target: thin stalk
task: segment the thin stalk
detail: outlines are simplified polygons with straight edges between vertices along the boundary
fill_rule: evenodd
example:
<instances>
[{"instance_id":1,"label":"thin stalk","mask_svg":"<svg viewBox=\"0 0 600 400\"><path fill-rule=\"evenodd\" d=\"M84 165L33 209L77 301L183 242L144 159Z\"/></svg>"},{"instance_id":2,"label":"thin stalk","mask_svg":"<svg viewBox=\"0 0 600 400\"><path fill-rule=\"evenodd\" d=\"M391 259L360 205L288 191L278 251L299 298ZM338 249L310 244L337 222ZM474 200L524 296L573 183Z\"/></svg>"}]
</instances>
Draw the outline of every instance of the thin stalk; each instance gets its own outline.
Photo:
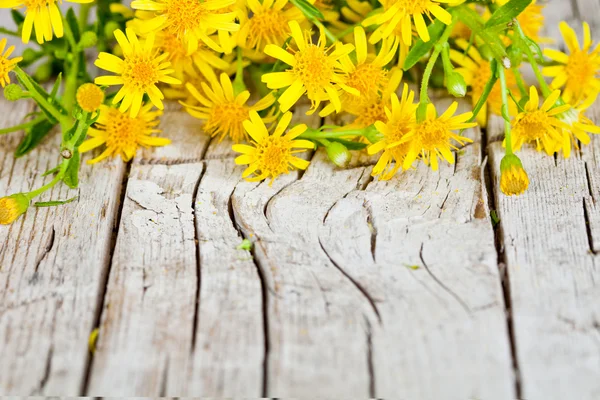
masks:
<instances>
[{"instance_id":1,"label":"thin stalk","mask_svg":"<svg viewBox=\"0 0 600 400\"><path fill-rule=\"evenodd\" d=\"M80 12L78 18L78 22L79 28L82 33L86 30L87 24L89 17L89 13L91 9L92 5L92 3L85 3L80 5Z\"/></svg>"},{"instance_id":2,"label":"thin stalk","mask_svg":"<svg viewBox=\"0 0 600 400\"><path fill-rule=\"evenodd\" d=\"M43 115L41 116L40 116L35 119L25 123L11 127L3 129L0 129L0 134L5 134L17 131L28 128L28 127L33 126L40 122L41 122L46 119Z\"/></svg>"},{"instance_id":3,"label":"thin stalk","mask_svg":"<svg viewBox=\"0 0 600 400\"><path fill-rule=\"evenodd\" d=\"M39 104L43 106L45 110L49 112L54 118L62 124L70 122L70 118L62 114L51 104L42 96L39 93L33 85L31 84L29 76L18 66L15 66L13 70L23 83L28 91L31 97Z\"/></svg>"},{"instance_id":4,"label":"thin stalk","mask_svg":"<svg viewBox=\"0 0 600 400\"><path fill-rule=\"evenodd\" d=\"M63 160L60 166L59 173L47 184L35 190L25 194L30 200L38 196L48 190L54 186L60 181L61 181L65 173L68 166L68 160Z\"/></svg>"},{"instance_id":5,"label":"thin stalk","mask_svg":"<svg viewBox=\"0 0 600 400\"><path fill-rule=\"evenodd\" d=\"M448 40L454 26L458 18L453 18L452 23L445 28L444 32L434 47L434 50L426 66L421 84L420 95L420 103L421 105L429 103L428 90L429 81L436 61Z\"/></svg>"},{"instance_id":6,"label":"thin stalk","mask_svg":"<svg viewBox=\"0 0 600 400\"><path fill-rule=\"evenodd\" d=\"M518 86L521 96L527 96L528 94L522 75L519 69L515 67L516 68L512 68L513 73L516 79L516 82Z\"/></svg>"},{"instance_id":7,"label":"thin stalk","mask_svg":"<svg viewBox=\"0 0 600 400\"><path fill-rule=\"evenodd\" d=\"M298 137L304 139L319 140L323 139L336 138L350 136L355 136L357 135L364 136L364 129L352 129L354 130L349 130L333 132L324 132L320 131L314 132L305 132Z\"/></svg>"},{"instance_id":8,"label":"thin stalk","mask_svg":"<svg viewBox=\"0 0 600 400\"><path fill-rule=\"evenodd\" d=\"M65 20L64 27L65 36L72 50L73 61L69 68L65 81L65 91L63 95L63 105L69 113L74 109L77 86L77 81L80 65L80 49L75 41L73 33L70 28L69 24ZM66 128L70 128L70 126L63 126L63 133Z\"/></svg>"},{"instance_id":9,"label":"thin stalk","mask_svg":"<svg viewBox=\"0 0 600 400\"><path fill-rule=\"evenodd\" d=\"M539 68L538 63L528 43L526 36L523 31L519 23L516 20L514 23L514 31L520 36L524 43L523 49L528 59L534 73L538 81L544 97L548 97L552 92L545 80Z\"/></svg>"},{"instance_id":10,"label":"thin stalk","mask_svg":"<svg viewBox=\"0 0 600 400\"><path fill-rule=\"evenodd\" d=\"M513 155L512 145L511 130L511 125L510 120L508 117L508 91L504 69L501 67L499 67L498 72L501 85L502 109L502 115L504 120L505 130L505 139L506 155Z\"/></svg>"}]
</instances>

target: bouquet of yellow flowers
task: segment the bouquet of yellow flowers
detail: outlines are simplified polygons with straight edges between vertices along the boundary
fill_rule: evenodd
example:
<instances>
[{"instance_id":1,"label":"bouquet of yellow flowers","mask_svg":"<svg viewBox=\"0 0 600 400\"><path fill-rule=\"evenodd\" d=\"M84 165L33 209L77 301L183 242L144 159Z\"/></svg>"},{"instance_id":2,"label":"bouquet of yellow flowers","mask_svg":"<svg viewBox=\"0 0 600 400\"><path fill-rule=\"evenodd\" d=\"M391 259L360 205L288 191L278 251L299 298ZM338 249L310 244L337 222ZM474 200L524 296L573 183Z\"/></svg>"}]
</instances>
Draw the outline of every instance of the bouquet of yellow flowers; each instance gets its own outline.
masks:
<instances>
[{"instance_id":1,"label":"bouquet of yellow flowers","mask_svg":"<svg viewBox=\"0 0 600 400\"><path fill-rule=\"evenodd\" d=\"M13 194L0 199L0 223L11 223L28 208L34 198L60 182L77 188L81 153L94 151L90 164L120 155L125 163L132 159L140 147L169 145L157 128L166 99L179 102L190 115L203 121L202 133L232 142L237 164L247 165L242 177L249 180L271 180L294 169L306 169L310 163L299 153L323 146L332 162L343 168L356 150L379 157L372 174L383 181L422 162L436 170L440 162L454 163L454 152L471 140L460 133L479 124L484 129L490 112L501 116L505 122L505 156L501 163L501 190L508 195L519 195L527 189L530 180L515 152L523 146L533 144L537 150L569 157L572 148L590 143L589 133L600 133L600 129L584 115L600 92L600 55L591 38L589 26L583 25L582 42L566 23L559 24L569 53L538 47L546 40L538 35L544 23L542 8L535 0L163 0L133 0L129 7L116 0L66 0L80 5L64 10L56 0L0 0L0 8L10 12L18 29L0 28L0 34L16 36L28 44L33 34L38 45L15 57L5 38L0 39L0 84L8 101L33 100L38 108L20 125L0 130L0 134L24 130L26 134L15 156L23 156L48 135L61 130L62 140L56 167L46 172L54 178L46 185L30 192ZM325 117L346 114L351 117L330 119L349 123L310 128L303 124L290 126L295 103L310 102L308 113ZM439 111L429 98L430 87L443 88L454 97L471 97L472 112L456 114L458 103ZM539 86L527 86L522 72L530 67ZM94 63L100 76L90 76ZM410 85L420 85L417 98Z\"/></svg>"}]
</instances>

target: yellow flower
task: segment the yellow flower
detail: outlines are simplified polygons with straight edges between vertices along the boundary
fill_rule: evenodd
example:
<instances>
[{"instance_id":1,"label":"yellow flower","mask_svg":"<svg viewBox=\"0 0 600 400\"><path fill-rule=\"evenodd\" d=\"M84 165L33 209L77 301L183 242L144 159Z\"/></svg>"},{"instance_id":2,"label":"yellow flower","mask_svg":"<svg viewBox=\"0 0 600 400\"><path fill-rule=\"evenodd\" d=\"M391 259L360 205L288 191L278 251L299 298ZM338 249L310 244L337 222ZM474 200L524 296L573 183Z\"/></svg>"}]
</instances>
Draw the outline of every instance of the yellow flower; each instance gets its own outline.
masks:
<instances>
[{"instance_id":1,"label":"yellow flower","mask_svg":"<svg viewBox=\"0 0 600 400\"><path fill-rule=\"evenodd\" d=\"M376 129L384 136L381 140L368 147L367 150L370 155L375 154L383 150L383 152L372 171L372 176L378 176L382 180L388 180L401 168L408 151L408 144L405 139L414 127L416 120L415 114L418 105L414 103L414 91L408 90L408 86L405 83L401 99L399 100L395 92L391 94L391 107L385 107L386 122L378 121L374 121Z\"/></svg>"},{"instance_id":2,"label":"yellow flower","mask_svg":"<svg viewBox=\"0 0 600 400\"><path fill-rule=\"evenodd\" d=\"M523 112L519 113L512 123L512 146L514 151L518 151L524 143L535 142L537 151L544 150L550 155L559 150L563 142L561 133L559 129L568 127L565 123L560 121L557 116L570 108L569 105L554 107L560 96L560 90L556 90L546 99L541 107L539 107L539 96L536 88L533 85L530 89L530 99L526 104Z\"/></svg>"},{"instance_id":3,"label":"yellow flower","mask_svg":"<svg viewBox=\"0 0 600 400\"><path fill-rule=\"evenodd\" d=\"M271 93L253 105L247 105L246 103L250 96L250 92L246 90L235 96L231 80L227 74L222 73L220 77L220 83L215 79L210 79L211 87L204 83L201 85L205 95L201 94L193 85L187 83L187 88L200 105L196 106L183 103L189 113L195 117L206 121L203 127L205 132L213 136L219 136L219 142L227 136L231 138L233 142L237 143L248 138L244 128L243 122L248 119L251 111L260 111L269 107L275 102L275 98ZM269 123L275 118L268 118Z\"/></svg>"},{"instance_id":4,"label":"yellow flower","mask_svg":"<svg viewBox=\"0 0 600 400\"><path fill-rule=\"evenodd\" d=\"M569 158L571 151L571 145L578 150L580 141L584 145L588 145L591 139L587 132L600 135L600 127L596 126L588 117L583 114L587 111L596 100L596 97L589 97L587 100L575 107L562 113L557 115L557 118L565 123L566 125L562 130L562 148L565 158Z\"/></svg>"},{"instance_id":5,"label":"yellow flower","mask_svg":"<svg viewBox=\"0 0 600 400\"><path fill-rule=\"evenodd\" d=\"M30 200L25 194L21 193L17 193L12 195L0 198L0 224L6 225L10 224L16 220L19 216L26 212L29 206Z\"/></svg>"},{"instance_id":6,"label":"yellow flower","mask_svg":"<svg viewBox=\"0 0 600 400\"><path fill-rule=\"evenodd\" d=\"M124 59L105 52L100 53L94 64L98 67L117 74L116 76L103 76L95 78L95 83L99 85L123 85L114 98L112 104L120 104L119 111L124 112L130 109L131 117L135 118L140 110L145 93L149 97L151 102L159 109L163 109L162 99L165 97L156 85L160 82L179 85L180 81L170 76L175 71L168 68L171 62L165 61L169 54L158 55L154 45L154 34L150 34L142 44L132 29L128 28L126 32L127 36L120 30L115 30L114 35L123 51Z\"/></svg>"},{"instance_id":7,"label":"yellow flower","mask_svg":"<svg viewBox=\"0 0 600 400\"><path fill-rule=\"evenodd\" d=\"M223 48L208 36L216 31L234 32L240 28L234 21L236 17L236 12L222 12L227 8L235 4L237 0L207 0L203 1L193 0L134 0L131 5L134 9L154 12L156 16L148 21L144 28L147 32L165 30L174 35L185 43L189 55L198 49L199 42L203 42L210 48L218 52L223 52Z\"/></svg>"},{"instance_id":8,"label":"yellow flower","mask_svg":"<svg viewBox=\"0 0 600 400\"><path fill-rule=\"evenodd\" d=\"M380 25L373 33L370 40L373 44L392 35L395 31L399 31L399 35L405 45L409 47L412 43L413 22L419 36L423 41L428 42L430 38L424 16L432 20L436 18L448 26L452 21L452 16L439 3L455 4L463 1L461 0L378 0L383 6L381 11L363 21L363 26Z\"/></svg>"},{"instance_id":9,"label":"yellow flower","mask_svg":"<svg viewBox=\"0 0 600 400\"><path fill-rule=\"evenodd\" d=\"M439 117L436 116L436 110L434 105L429 103L427 107L426 116L425 120L417 124L414 128L403 140L410 141L408 152L403 164L404 169L410 168L413 162L419 157L435 171L438 169L438 157L445 159L448 163L453 164L455 159L451 151L459 149L450 142L455 141L462 145L466 142L473 142L468 138L457 134L452 131L473 127L478 124L466 122L472 117L472 111L455 116L454 115L458 107L458 102L453 102L451 106Z\"/></svg>"},{"instance_id":10,"label":"yellow flower","mask_svg":"<svg viewBox=\"0 0 600 400\"><path fill-rule=\"evenodd\" d=\"M318 43L313 45L310 32L303 34L297 21L291 21L289 25L298 50L292 50L293 54L276 45L266 45L265 53L284 62L292 67L284 72L269 73L262 76L262 80L271 89L279 89L288 87L278 99L282 113L289 110L305 92L312 103L312 107L307 114L312 114L324 99L333 102L336 112L340 112L342 107L338 90L341 89L355 95L360 94L357 90L346 86L343 82L344 78L340 71L341 66L338 60L345 55L349 54L355 47L350 44L338 44L333 52L329 53L330 48L325 48L326 40L323 31L321 31Z\"/></svg>"},{"instance_id":11,"label":"yellow flower","mask_svg":"<svg viewBox=\"0 0 600 400\"><path fill-rule=\"evenodd\" d=\"M482 94L487 83L491 76L491 70L490 63L484 59L476 48L464 39L457 39L455 42L458 47L468 52L465 54L453 49L450 50L450 57L453 62L460 66L455 71L461 74L464 78L466 83L471 89L468 93L471 97L473 108ZM477 117L478 123L483 127L487 126L488 107L491 112L497 115L501 115L502 97L500 82L497 81L489 95L486 103L480 111ZM508 88L513 94L517 94L516 78L511 70L506 70L505 74ZM509 102L509 113L512 115L516 114L517 108L513 102Z\"/></svg>"},{"instance_id":12,"label":"yellow flower","mask_svg":"<svg viewBox=\"0 0 600 400\"><path fill-rule=\"evenodd\" d=\"M25 18L22 29L22 39L23 43L29 43L33 28L35 27L36 40L40 44L53 39L53 30L56 37L61 38L64 32L62 18L60 11L57 4L62 3L62 0L0 0L0 8L25 8ZM71 3L90 3L94 0L65 0Z\"/></svg>"},{"instance_id":13,"label":"yellow flower","mask_svg":"<svg viewBox=\"0 0 600 400\"><path fill-rule=\"evenodd\" d=\"M590 29L588 24L584 22L583 27L584 40L582 48L573 29L568 26L565 22L560 22L560 29L565 42L569 51L569 55L557 50L549 49L544 50L543 54L561 65L543 68L543 74L554 78L551 85L555 89L563 88L563 96L564 100L572 104L578 103L591 96L594 97L600 93L600 80L599 76L600 68L600 51L598 46L592 49L593 43L591 39Z\"/></svg>"},{"instance_id":14,"label":"yellow flower","mask_svg":"<svg viewBox=\"0 0 600 400\"><path fill-rule=\"evenodd\" d=\"M247 5L250 10L251 16L243 19L240 24L240 30L238 36L238 44L245 49L252 49L262 52L264 48L267 44L272 44L281 47L290 35L291 31L288 23L293 20L301 22L305 19L301 11L295 7L291 7L285 8L288 4L288 0L265 0L262 4L257 0L247 0Z\"/></svg>"},{"instance_id":15,"label":"yellow flower","mask_svg":"<svg viewBox=\"0 0 600 400\"><path fill-rule=\"evenodd\" d=\"M515 154L508 154L501 161L500 169L501 171L500 186L501 190L504 194L509 196L522 194L527 190L529 183L528 175L524 169L520 160Z\"/></svg>"},{"instance_id":16,"label":"yellow flower","mask_svg":"<svg viewBox=\"0 0 600 400\"><path fill-rule=\"evenodd\" d=\"M2 38L0 41L0 84L3 88L11 82L10 79L9 72L13 70L17 63L22 60L22 57L16 57L12 59L9 59L10 54L11 55L15 48L14 46L11 46L4 52L7 42L6 38Z\"/></svg>"},{"instance_id":17,"label":"yellow flower","mask_svg":"<svg viewBox=\"0 0 600 400\"><path fill-rule=\"evenodd\" d=\"M89 129L88 133L91 138L83 142L79 148L81 153L89 151L104 144L107 148L97 157L87 162L91 164L96 163L106 158L121 155L123 161L131 160L139 147L164 146L170 143L169 139L150 136L160 130L155 129L159 122L158 117L163 113L159 111L151 111L153 104L148 104L142 107L137 117L133 118L128 114L122 112L115 108L104 105L100 106L100 114L95 126Z\"/></svg>"},{"instance_id":18,"label":"yellow flower","mask_svg":"<svg viewBox=\"0 0 600 400\"><path fill-rule=\"evenodd\" d=\"M80 86L77 91L76 97L77 102L82 109L87 112L91 113L96 111L104 101L104 92L96 85L92 83L87 83Z\"/></svg>"},{"instance_id":19,"label":"yellow flower","mask_svg":"<svg viewBox=\"0 0 600 400\"><path fill-rule=\"evenodd\" d=\"M356 64L348 54L340 59L341 69L346 74L345 85L359 92L359 96L353 95L346 92L342 92L340 97L343 110L355 114L359 111L362 106L369 102L370 98L376 97L380 96L387 86L389 81L388 70L384 68L394 57L397 51L398 46L392 41L385 41L382 46L379 52L375 58L369 57L367 40L365 30L359 26L354 28ZM332 102L321 111L320 116L324 117L335 111L335 107ZM393 73L400 74L400 71L396 69Z\"/></svg>"},{"instance_id":20,"label":"yellow flower","mask_svg":"<svg viewBox=\"0 0 600 400\"><path fill-rule=\"evenodd\" d=\"M244 121L244 127L253 140L252 145L238 144L233 145L233 150L243 154L234 159L237 165L248 165L242 176L249 181L258 181L271 178L271 184L278 175L289 173L293 168L304 169L308 168L309 162L294 155L305 150L314 148L314 144L307 140L293 140L307 129L305 124L298 125L289 130L288 134L282 135L291 122L292 116L291 112L284 113L271 135L267 129L263 121L256 111L250 111L250 120Z\"/></svg>"}]
</instances>

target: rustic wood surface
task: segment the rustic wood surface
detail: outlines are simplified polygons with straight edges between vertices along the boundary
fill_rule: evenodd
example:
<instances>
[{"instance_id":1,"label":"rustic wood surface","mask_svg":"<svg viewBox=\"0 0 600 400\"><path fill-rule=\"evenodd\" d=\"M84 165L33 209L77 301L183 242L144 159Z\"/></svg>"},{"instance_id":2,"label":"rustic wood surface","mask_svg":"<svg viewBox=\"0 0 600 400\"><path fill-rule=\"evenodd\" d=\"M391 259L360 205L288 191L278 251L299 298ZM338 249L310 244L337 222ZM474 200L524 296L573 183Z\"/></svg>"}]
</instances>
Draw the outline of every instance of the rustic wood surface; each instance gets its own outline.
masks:
<instances>
[{"instance_id":1,"label":"rustic wood surface","mask_svg":"<svg viewBox=\"0 0 600 400\"><path fill-rule=\"evenodd\" d=\"M322 151L306 154L312 161L307 171L290 173L273 182L252 183L241 180L241 167L234 165L230 142L212 140L202 133L202 124L174 106L162 118L161 127L174 144L168 147L142 151L127 165L118 159L82 168L81 188L72 191L58 185L40 200L65 199L79 194L79 200L61 207L32 209L11 226L0 226L0 395L272 397L338 397L592 399L600 397L600 260L600 137L568 159L548 157L524 148L522 158L531 178L530 190L519 198L507 198L498 189L502 126L494 117L485 136L477 128L464 132L475 141L458 152L455 166L444 165L436 173L421 165L386 182L371 179L372 157L357 156L347 169L334 168ZM27 190L46 181L41 174L59 160L56 135L22 159L12 156L21 134L0 136L0 195ZM591 23L593 38L600 41L600 0L550 0L546 6L547 34L563 45L556 23L563 19L577 26L582 19ZM19 123L33 106L0 100L0 128ZM322 120L304 115L305 107L298 107L295 119L317 127ZM88 336L98 328L96 352L88 351ZM489 210L496 210L501 222L494 228ZM244 238L253 242L251 251L238 248ZM1 10L0 23L10 25L7 11ZM600 106L589 114L600 124ZM441 109L449 103L443 98L437 105Z\"/></svg>"}]
</instances>

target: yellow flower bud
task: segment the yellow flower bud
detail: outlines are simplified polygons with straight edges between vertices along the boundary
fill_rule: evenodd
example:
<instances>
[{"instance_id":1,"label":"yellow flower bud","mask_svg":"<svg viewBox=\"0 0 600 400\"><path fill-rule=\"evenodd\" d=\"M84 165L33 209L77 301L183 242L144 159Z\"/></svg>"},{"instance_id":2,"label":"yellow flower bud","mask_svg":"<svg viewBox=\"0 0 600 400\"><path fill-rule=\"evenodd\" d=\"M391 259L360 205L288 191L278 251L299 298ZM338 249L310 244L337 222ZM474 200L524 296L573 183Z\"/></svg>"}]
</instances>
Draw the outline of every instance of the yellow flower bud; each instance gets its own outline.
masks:
<instances>
[{"instance_id":1,"label":"yellow flower bud","mask_svg":"<svg viewBox=\"0 0 600 400\"><path fill-rule=\"evenodd\" d=\"M524 169L520 160L515 154L505 155L501 162L500 169L501 170L500 187L503 193L509 196L522 194L527 190L529 183L528 175Z\"/></svg>"},{"instance_id":2,"label":"yellow flower bud","mask_svg":"<svg viewBox=\"0 0 600 400\"><path fill-rule=\"evenodd\" d=\"M0 224L10 224L16 220L19 216L26 212L29 206L30 201L28 197L22 193L18 193L12 195L0 198Z\"/></svg>"},{"instance_id":3,"label":"yellow flower bud","mask_svg":"<svg viewBox=\"0 0 600 400\"><path fill-rule=\"evenodd\" d=\"M77 102L82 109L87 112L93 112L97 110L104 101L104 92L96 85L92 83L87 83L82 85L78 88L76 96Z\"/></svg>"}]
</instances>

